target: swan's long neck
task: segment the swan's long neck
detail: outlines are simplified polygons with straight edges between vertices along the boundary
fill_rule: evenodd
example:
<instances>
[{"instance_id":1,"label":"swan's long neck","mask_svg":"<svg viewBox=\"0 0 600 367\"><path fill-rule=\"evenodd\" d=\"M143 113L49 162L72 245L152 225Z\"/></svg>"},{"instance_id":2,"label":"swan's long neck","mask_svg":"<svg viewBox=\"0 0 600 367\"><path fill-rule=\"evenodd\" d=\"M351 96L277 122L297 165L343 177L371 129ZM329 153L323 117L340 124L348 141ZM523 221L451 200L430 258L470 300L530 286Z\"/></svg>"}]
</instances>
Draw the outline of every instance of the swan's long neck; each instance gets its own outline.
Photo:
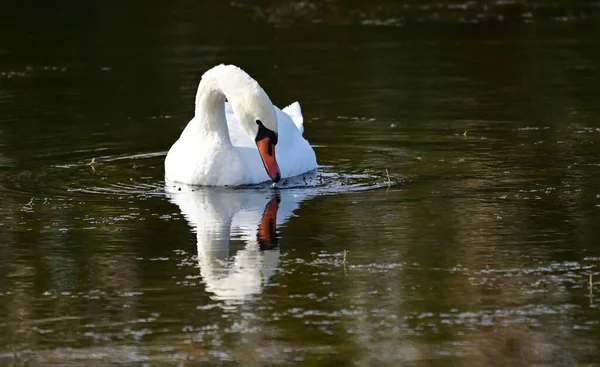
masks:
<instances>
[{"instance_id":1,"label":"swan's long neck","mask_svg":"<svg viewBox=\"0 0 600 367\"><path fill-rule=\"evenodd\" d=\"M251 134L250 129L255 128L244 125L244 121L251 121L258 116L262 116L276 122L275 110L269 98L259 84L240 68L232 65L219 65L207 71L202 77L196 97L195 118L198 131L206 136L215 136L227 143L231 143L229 137L225 112L225 99L230 102L237 119L247 133Z\"/></svg>"},{"instance_id":2,"label":"swan's long neck","mask_svg":"<svg viewBox=\"0 0 600 367\"><path fill-rule=\"evenodd\" d=\"M195 113L196 127L202 136L210 136L217 139L226 144L231 144L225 113L225 101L227 97L221 88L218 79L212 75L205 75L202 79L199 85L196 97L195 108Z\"/></svg>"}]
</instances>

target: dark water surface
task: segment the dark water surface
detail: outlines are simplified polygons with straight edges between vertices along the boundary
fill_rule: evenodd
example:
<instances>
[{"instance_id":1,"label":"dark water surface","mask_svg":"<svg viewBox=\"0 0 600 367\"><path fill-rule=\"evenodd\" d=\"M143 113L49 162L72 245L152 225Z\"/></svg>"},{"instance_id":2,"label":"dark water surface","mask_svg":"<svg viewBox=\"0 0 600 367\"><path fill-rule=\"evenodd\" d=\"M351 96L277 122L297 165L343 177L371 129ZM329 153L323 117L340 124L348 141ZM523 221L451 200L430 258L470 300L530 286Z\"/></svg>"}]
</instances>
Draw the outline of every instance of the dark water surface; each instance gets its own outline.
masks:
<instances>
[{"instance_id":1,"label":"dark water surface","mask_svg":"<svg viewBox=\"0 0 600 367\"><path fill-rule=\"evenodd\" d=\"M0 7L0 365L209 364L265 364L415 366L600 366L600 45L597 2L561 2L544 5L518 1L442 4L431 2L386 3L381 6L334 2L238 2L109 5L102 2L6 5ZM265 186L240 190L204 189L191 192L164 188L163 162L166 152L192 115L194 94L202 72L220 62L236 63L256 78L280 108L299 99L305 115L305 134L315 147L321 170L277 191Z\"/></svg>"}]
</instances>

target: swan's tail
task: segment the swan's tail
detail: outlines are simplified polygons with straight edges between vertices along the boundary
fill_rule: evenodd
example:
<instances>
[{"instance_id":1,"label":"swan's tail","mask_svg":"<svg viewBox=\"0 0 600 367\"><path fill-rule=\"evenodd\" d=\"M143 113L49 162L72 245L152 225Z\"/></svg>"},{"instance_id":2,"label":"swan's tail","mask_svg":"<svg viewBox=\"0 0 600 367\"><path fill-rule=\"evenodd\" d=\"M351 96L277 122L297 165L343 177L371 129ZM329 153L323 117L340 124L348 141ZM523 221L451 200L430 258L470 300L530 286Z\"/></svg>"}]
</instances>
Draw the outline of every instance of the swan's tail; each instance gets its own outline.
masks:
<instances>
[{"instance_id":1,"label":"swan's tail","mask_svg":"<svg viewBox=\"0 0 600 367\"><path fill-rule=\"evenodd\" d=\"M301 133L303 133L303 117L301 109L299 102L295 102L282 109L282 111L289 115Z\"/></svg>"}]
</instances>

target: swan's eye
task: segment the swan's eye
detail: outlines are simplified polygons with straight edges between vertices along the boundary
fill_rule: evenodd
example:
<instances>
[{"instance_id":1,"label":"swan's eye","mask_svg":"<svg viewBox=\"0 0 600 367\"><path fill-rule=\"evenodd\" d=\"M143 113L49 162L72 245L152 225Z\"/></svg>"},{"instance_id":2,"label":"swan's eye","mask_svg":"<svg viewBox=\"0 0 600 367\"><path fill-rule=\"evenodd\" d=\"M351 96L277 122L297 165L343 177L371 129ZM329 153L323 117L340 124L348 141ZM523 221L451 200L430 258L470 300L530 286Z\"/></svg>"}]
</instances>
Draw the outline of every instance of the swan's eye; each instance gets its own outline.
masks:
<instances>
[{"instance_id":1,"label":"swan's eye","mask_svg":"<svg viewBox=\"0 0 600 367\"><path fill-rule=\"evenodd\" d=\"M272 130L264 126L264 125L261 121L257 119L256 122L259 127L255 141L257 142L265 138L269 138L274 147L278 142L278 135Z\"/></svg>"}]
</instances>

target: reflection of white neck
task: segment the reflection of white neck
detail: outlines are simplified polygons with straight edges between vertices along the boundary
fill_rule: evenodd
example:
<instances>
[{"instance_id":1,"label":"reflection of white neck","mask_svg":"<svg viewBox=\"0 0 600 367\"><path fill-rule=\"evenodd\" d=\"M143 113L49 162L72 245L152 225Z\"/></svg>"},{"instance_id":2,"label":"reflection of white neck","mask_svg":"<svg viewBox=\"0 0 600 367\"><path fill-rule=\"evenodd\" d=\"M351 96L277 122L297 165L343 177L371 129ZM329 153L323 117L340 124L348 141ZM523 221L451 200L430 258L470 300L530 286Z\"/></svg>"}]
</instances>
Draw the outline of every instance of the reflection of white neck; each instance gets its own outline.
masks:
<instances>
[{"instance_id":1,"label":"reflection of white neck","mask_svg":"<svg viewBox=\"0 0 600 367\"><path fill-rule=\"evenodd\" d=\"M203 188L193 192L175 191L167 187L167 191L171 194L170 200L179 206L186 219L196 232L200 273L206 285L206 290L214 294L213 298L228 300L249 300L254 295L260 294L279 264L279 248L261 251L257 239L257 232L267 204L271 199L272 191L240 190L231 190L212 188ZM277 217L278 224L291 215L304 195L283 195ZM237 252L234 257L229 257L229 243L231 237L243 240L246 246Z\"/></svg>"},{"instance_id":2,"label":"reflection of white neck","mask_svg":"<svg viewBox=\"0 0 600 367\"><path fill-rule=\"evenodd\" d=\"M206 284L206 290L214 294L216 299L239 300L251 299L251 295L262 293L263 288L279 263L279 250L260 251L256 243L248 243L246 248L238 251L232 261L227 261L225 252L209 250L198 240L198 256L201 276Z\"/></svg>"},{"instance_id":3,"label":"reflection of white neck","mask_svg":"<svg viewBox=\"0 0 600 367\"><path fill-rule=\"evenodd\" d=\"M218 299L241 300L248 299L251 295L261 293L273 269L278 266L279 258L279 249L261 252L256 241L256 229L260 222L262 213L255 211L248 212L241 224L248 227L248 232L245 248L240 250L230 259L229 254L229 244L235 215L244 211L240 201L225 203L221 202L204 205L205 210L196 228L198 256L201 275L206 285L206 290L214 294ZM208 215L208 211L216 208L228 210L219 212L226 215L220 217ZM235 204L233 208L230 204Z\"/></svg>"}]
</instances>

